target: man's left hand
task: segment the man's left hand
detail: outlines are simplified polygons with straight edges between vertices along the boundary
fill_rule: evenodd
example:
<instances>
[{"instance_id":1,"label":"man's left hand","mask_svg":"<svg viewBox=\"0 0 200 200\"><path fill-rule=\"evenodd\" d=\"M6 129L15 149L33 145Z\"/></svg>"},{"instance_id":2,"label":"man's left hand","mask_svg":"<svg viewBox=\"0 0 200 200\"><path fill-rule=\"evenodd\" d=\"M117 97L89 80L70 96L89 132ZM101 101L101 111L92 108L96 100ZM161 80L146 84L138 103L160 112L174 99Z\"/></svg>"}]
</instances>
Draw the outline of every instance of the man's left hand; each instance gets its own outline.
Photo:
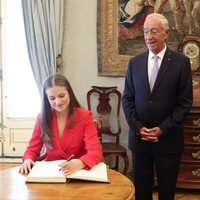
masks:
<instances>
[{"instance_id":1,"label":"man's left hand","mask_svg":"<svg viewBox=\"0 0 200 200\"><path fill-rule=\"evenodd\" d=\"M155 127L147 130L150 130L147 132L142 132L141 135L141 139L145 141L154 142L158 142L160 136L163 134L161 129L159 127Z\"/></svg>"}]
</instances>

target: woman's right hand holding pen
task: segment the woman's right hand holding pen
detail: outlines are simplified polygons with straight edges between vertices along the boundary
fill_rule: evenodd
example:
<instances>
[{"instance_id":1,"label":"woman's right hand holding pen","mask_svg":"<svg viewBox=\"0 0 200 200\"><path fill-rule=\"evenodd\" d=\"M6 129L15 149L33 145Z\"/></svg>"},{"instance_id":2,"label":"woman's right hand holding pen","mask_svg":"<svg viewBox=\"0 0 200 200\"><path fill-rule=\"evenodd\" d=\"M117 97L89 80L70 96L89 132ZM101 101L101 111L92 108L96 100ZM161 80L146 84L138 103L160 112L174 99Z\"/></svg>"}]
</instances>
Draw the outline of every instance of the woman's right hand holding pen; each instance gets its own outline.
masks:
<instances>
[{"instance_id":1,"label":"woman's right hand holding pen","mask_svg":"<svg viewBox=\"0 0 200 200\"><path fill-rule=\"evenodd\" d=\"M71 175L73 173L81 169L85 168L86 165L79 159L72 159L68 161L64 161L58 165L60 166L62 171L65 176Z\"/></svg>"}]
</instances>

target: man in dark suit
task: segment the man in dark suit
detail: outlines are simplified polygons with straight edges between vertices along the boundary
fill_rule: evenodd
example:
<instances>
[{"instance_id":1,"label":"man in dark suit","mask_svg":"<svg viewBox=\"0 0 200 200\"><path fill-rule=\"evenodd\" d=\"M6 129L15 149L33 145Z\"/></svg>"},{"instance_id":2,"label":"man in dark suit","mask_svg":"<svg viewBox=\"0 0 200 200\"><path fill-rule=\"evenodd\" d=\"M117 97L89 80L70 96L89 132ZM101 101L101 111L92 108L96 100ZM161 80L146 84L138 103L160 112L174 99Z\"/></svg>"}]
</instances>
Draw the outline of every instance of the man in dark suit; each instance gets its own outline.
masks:
<instances>
[{"instance_id":1,"label":"man in dark suit","mask_svg":"<svg viewBox=\"0 0 200 200\"><path fill-rule=\"evenodd\" d=\"M144 38L149 51L143 53L130 59L125 80L125 86L122 99L122 103L126 119L129 126L129 147L132 153L133 163L133 178L135 186L135 196L136 200L152 200L152 196L154 180L154 166L157 175L158 185L158 192L159 200L173 200L175 195L176 184L181 157L184 146L184 142L182 124L192 105L193 96L192 91L192 76L189 58L181 54L171 50L167 47L165 42L169 34L169 25L168 21L163 15L154 13L148 15L144 23ZM153 69L157 66L157 77L153 86L150 85L154 74ZM152 57L157 57L156 65L152 62Z\"/></svg>"}]
</instances>

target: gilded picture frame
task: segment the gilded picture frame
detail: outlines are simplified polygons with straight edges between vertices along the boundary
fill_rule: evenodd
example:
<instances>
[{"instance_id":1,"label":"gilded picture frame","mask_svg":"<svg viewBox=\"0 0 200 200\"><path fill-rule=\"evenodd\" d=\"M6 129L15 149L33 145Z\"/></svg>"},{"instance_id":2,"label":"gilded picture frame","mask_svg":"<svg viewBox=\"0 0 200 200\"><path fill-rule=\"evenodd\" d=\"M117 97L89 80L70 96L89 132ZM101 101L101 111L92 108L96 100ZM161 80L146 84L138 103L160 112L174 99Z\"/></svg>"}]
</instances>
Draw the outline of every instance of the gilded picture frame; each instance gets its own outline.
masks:
<instances>
[{"instance_id":1,"label":"gilded picture frame","mask_svg":"<svg viewBox=\"0 0 200 200\"><path fill-rule=\"evenodd\" d=\"M98 27L97 25L98 31L98 74L101 76L124 76L126 70L125 66L126 66L131 56L125 55L119 55L118 50L118 0L98 0Z\"/></svg>"}]
</instances>

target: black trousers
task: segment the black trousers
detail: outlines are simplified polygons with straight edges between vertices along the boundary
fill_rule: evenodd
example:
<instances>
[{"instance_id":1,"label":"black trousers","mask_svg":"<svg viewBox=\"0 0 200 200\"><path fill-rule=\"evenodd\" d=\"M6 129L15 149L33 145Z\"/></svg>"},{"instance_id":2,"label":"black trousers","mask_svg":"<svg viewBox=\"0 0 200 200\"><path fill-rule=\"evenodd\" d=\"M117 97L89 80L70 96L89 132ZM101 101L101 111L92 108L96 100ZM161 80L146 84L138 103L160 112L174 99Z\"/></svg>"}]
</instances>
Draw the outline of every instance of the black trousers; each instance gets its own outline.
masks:
<instances>
[{"instance_id":1,"label":"black trousers","mask_svg":"<svg viewBox=\"0 0 200 200\"><path fill-rule=\"evenodd\" d=\"M174 200L175 197L176 185L178 174L180 164L181 154L158 154L152 153L151 151L149 152L140 153L132 152L133 170L133 179L135 187L135 200L153 200L152 193L153 193L154 181L154 166L156 172L158 184L158 199L161 200Z\"/></svg>"}]
</instances>

